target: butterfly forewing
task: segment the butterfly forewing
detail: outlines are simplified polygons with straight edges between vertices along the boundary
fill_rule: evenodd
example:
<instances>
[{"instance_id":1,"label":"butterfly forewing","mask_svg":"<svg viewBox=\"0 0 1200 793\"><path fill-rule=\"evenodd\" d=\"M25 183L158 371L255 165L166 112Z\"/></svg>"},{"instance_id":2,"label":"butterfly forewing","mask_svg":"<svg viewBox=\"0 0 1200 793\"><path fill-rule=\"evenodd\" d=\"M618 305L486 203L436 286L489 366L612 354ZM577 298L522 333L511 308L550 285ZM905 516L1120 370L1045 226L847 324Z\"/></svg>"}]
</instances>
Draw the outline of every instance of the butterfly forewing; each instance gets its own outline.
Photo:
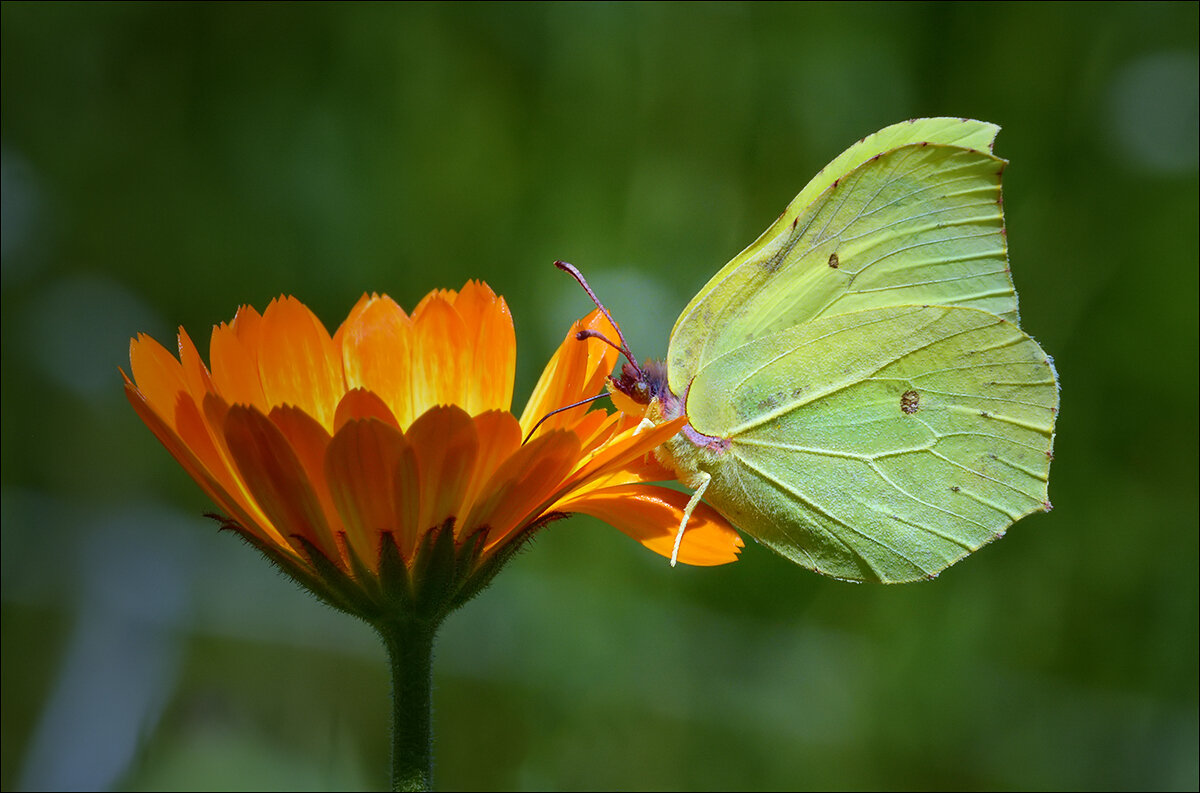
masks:
<instances>
[{"instance_id":1,"label":"butterfly forewing","mask_svg":"<svg viewBox=\"0 0 1200 793\"><path fill-rule=\"evenodd\" d=\"M713 361L695 376L687 401L688 415L697 431L731 439L730 450L700 466L714 476L707 499L747 533L800 564L839 578L895 582L930 577L999 534L1017 518L1048 506L1046 488L1058 396L1053 366L1037 344L1014 324L990 313L959 307L909 306L868 309L819 319L753 340Z\"/></svg>"},{"instance_id":2,"label":"butterfly forewing","mask_svg":"<svg viewBox=\"0 0 1200 793\"><path fill-rule=\"evenodd\" d=\"M871 157L834 180L825 175L838 170L830 166L798 197L773 227L720 271L682 313L671 337L668 368L672 389L681 394L691 377L709 362L748 340L818 318L873 307L922 304L970 306L1017 321L1017 302L1007 264L1000 185L1004 161L976 149L921 142L900 146ZM824 188L810 202L813 183Z\"/></svg>"}]
</instances>

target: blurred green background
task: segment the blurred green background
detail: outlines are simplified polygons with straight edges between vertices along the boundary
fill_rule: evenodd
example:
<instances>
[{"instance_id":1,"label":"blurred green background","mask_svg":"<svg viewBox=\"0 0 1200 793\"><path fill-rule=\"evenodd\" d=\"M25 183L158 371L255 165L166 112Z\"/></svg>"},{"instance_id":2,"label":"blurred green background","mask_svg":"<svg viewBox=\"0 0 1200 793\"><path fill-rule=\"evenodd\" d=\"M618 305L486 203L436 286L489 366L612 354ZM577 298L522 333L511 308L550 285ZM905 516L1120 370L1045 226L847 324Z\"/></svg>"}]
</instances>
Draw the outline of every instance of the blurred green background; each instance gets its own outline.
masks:
<instances>
[{"instance_id":1,"label":"blurred green background","mask_svg":"<svg viewBox=\"0 0 1200 793\"><path fill-rule=\"evenodd\" d=\"M638 355L663 355L674 316L720 265L759 234L819 167L859 137L904 118L944 114L999 122L1010 249L1025 327L1056 357L1063 388L1049 515L1033 516L932 583L888 588L827 581L754 546L724 569L675 569L618 533L581 517L553 525L482 596L447 621L436 658L437 783L443 788L945 788L1198 788L1197 293L1198 4L576 5L93 5L4 3L2 13L3 299L3 646L3 789L318 789L386 786L388 690L383 652L368 628L318 605L201 514L211 506L127 406L118 378L131 335L143 330L169 345L180 324L206 349L207 329L244 304L292 292L334 328L363 291L385 291L410 308L427 290L484 278L512 304L519 346L518 405L570 321L590 309L584 294L550 263L560 257L580 265L627 329Z\"/></svg>"}]
</instances>

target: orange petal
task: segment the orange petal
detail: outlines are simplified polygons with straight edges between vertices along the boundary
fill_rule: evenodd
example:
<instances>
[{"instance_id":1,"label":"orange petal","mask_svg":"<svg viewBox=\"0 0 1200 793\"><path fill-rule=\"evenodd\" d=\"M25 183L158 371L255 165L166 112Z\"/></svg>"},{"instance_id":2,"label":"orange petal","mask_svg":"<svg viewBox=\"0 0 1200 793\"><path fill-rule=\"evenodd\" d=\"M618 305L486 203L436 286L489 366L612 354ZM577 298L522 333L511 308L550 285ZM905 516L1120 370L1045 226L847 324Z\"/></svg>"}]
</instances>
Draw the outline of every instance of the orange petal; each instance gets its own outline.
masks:
<instances>
[{"instance_id":1,"label":"orange petal","mask_svg":"<svg viewBox=\"0 0 1200 793\"><path fill-rule=\"evenodd\" d=\"M580 436L583 448L587 453L607 442L617 435L623 429L619 426L622 414L617 413L609 414L605 409L592 409L580 419L578 423L572 428L575 433Z\"/></svg>"},{"instance_id":2,"label":"orange petal","mask_svg":"<svg viewBox=\"0 0 1200 793\"><path fill-rule=\"evenodd\" d=\"M178 336L178 342L181 365L188 389L197 405L201 403L205 394L213 390L213 384L208 370L205 366L194 344L184 328L180 326Z\"/></svg>"},{"instance_id":3,"label":"orange petal","mask_svg":"<svg viewBox=\"0 0 1200 793\"><path fill-rule=\"evenodd\" d=\"M160 344L148 335L140 333L130 344L130 359L132 375L137 384L136 388L150 408L167 422L172 420L178 393L187 391L187 383L181 363Z\"/></svg>"},{"instance_id":4,"label":"orange petal","mask_svg":"<svg viewBox=\"0 0 1200 793\"><path fill-rule=\"evenodd\" d=\"M355 388L347 393L339 403L336 411L334 424L335 432L343 426L347 421L374 418L382 421L399 430L400 426L392 412L378 395L370 391L359 388Z\"/></svg>"},{"instance_id":5,"label":"orange petal","mask_svg":"<svg viewBox=\"0 0 1200 793\"><path fill-rule=\"evenodd\" d=\"M630 430L624 438L615 439L599 449L571 478L570 483L572 487L585 482L590 479L623 469L649 454L658 446L668 440L679 431L686 422L686 417L679 418L641 431Z\"/></svg>"},{"instance_id":6,"label":"orange petal","mask_svg":"<svg viewBox=\"0 0 1200 793\"><path fill-rule=\"evenodd\" d=\"M262 319L256 310L249 306L241 306L230 324L223 323L213 328L210 343L210 355L213 383L216 390L227 404L242 404L253 405L266 414L270 407L263 392L258 365L258 350Z\"/></svg>"},{"instance_id":7,"label":"orange petal","mask_svg":"<svg viewBox=\"0 0 1200 793\"><path fill-rule=\"evenodd\" d=\"M413 315L413 336L411 377L412 411L417 417L434 406L448 404L463 404L471 382L472 353L466 341L466 329L462 320L451 304L445 298L435 297L423 301Z\"/></svg>"},{"instance_id":8,"label":"orange petal","mask_svg":"<svg viewBox=\"0 0 1200 793\"><path fill-rule=\"evenodd\" d=\"M466 520L474 509L485 488L501 465L521 447L521 430L516 418L506 411L490 411L473 417L477 435L480 444L476 459L476 464L471 476L471 482L463 496L463 501L458 513L460 520L455 524L456 537L462 536L467 525Z\"/></svg>"},{"instance_id":9,"label":"orange petal","mask_svg":"<svg viewBox=\"0 0 1200 793\"><path fill-rule=\"evenodd\" d=\"M302 536L322 551L332 561L339 562L341 558L316 494L296 454L278 428L264 415L253 407L233 405L225 417L225 436L230 453L246 486L263 512L281 534Z\"/></svg>"},{"instance_id":10,"label":"orange petal","mask_svg":"<svg viewBox=\"0 0 1200 793\"><path fill-rule=\"evenodd\" d=\"M591 338L587 348L588 353L587 376L579 398L596 394L604 390L605 385L620 356L619 351L612 346ZM581 321L586 329L597 332L615 343L620 343L620 337L617 329L601 311L597 310L592 312Z\"/></svg>"},{"instance_id":11,"label":"orange petal","mask_svg":"<svg viewBox=\"0 0 1200 793\"><path fill-rule=\"evenodd\" d=\"M470 484L480 445L475 426L468 414L458 406L442 406L431 409L418 418L405 435L416 453L421 491L418 531L424 532L441 525L450 517L464 518L458 513Z\"/></svg>"},{"instance_id":12,"label":"orange petal","mask_svg":"<svg viewBox=\"0 0 1200 793\"><path fill-rule=\"evenodd\" d=\"M415 452L411 444L407 444L395 466L392 483L396 513L394 525L398 526L393 538L404 559L408 562L412 560L422 536L419 521L422 494L418 465Z\"/></svg>"},{"instance_id":13,"label":"orange petal","mask_svg":"<svg viewBox=\"0 0 1200 793\"><path fill-rule=\"evenodd\" d=\"M382 531L394 532L398 543L407 538L400 547L410 547L417 532L417 512L419 505L415 500L397 501L396 475L415 477L415 461L411 447L403 433L388 424L372 419L350 421L337 432L328 448L325 461L325 473L336 508L346 528L348 542L361 559L373 567L378 564L378 545Z\"/></svg>"},{"instance_id":14,"label":"orange petal","mask_svg":"<svg viewBox=\"0 0 1200 793\"><path fill-rule=\"evenodd\" d=\"M509 410L511 406L516 362L516 343L513 321L506 302L495 295L487 285L476 281L468 281L456 298L453 305L466 326L466 340L473 352L471 375L473 379L463 406L469 414L474 415L491 410Z\"/></svg>"},{"instance_id":15,"label":"orange petal","mask_svg":"<svg viewBox=\"0 0 1200 793\"><path fill-rule=\"evenodd\" d=\"M216 448L216 459L203 458L213 474L238 501L244 511L269 535L273 542L291 548L291 540L280 533L262 511L241 476L229 448L224 428L229 406L215 392L205 395L201 416L192 418L187 410L177 410L177 418L180 422L181 437L194 452L209 454L204 438L206 432Z\"/></svg>"},{"instance_id":16,"label":"orange petal","mask_svg":"<svg viewBox=\"0 0 1200 793\"><path fill-rule=\"evenodd\" d=\"M206 467L192 452L191 448L179 438L172 427L158 415L135 386L126 377L125 390L128 400L145 424L168 451L214 502L231 515L239 511L237 502L216 483Z\"/></svg>"},{"instance_id":17,"label":"orange petal","mask_svg":"<svg viewBox=\"0 0 1200 793\"><path fill-rule=\"evenodd\" d=\"M375 293L368 294L364 293L358 300L348 313L347 318L334 334L333 338L336 346L340 349L347 326L355 323L360 315L375 301L380 299L379 295Z\"/></svg>"},{"instance_id":18,"label":"orange petal","mask_svg":"<svg viewBox=\"0 0 1200 793\"><path fill-rule=\"evenodd\" d=\"M571 432L556 431L542 436L526 444L504 462L483 488L484 499L474 507L464 524L464 534L469 534L481 528L488 528L487 546L489 550L507 539L510 534L538 518L560 490L564 478L575 464L579 454L578 439Z\"/></svg>"},{"instance_id":19,"label":"orange petal","mask_svg":"<svg viewBox=\"0 0 1200 793\"><path fill-rule=\"evenodd\" d=\"M269 405L291 404L297 406L316 419L325 427L332 428L336 407L345 390L341 360L326 329L304 304L292 297L284 297L272 301L263 314L258 364L263 391Z\"/></svg>"},{"instance_id":20,"label":"orange petal","mask_svg":"<svg viewBox=\"0 0 1200 793\"><path fill-rule=\"evenodd\" d=\"M269 417L286 439L300 462L318 498L331 533L335 536L344 530L339 514L333 502L324 468L326 452L331 440L330 434L313 418L295 406L280 406L272 410Z\"/></svg>"},{"instance_id":21,"label":"orange petal","mask_svg":"<svg viewBox=\"0 0 1200 793\"><path fill-rule=\"evenodd\" d=\"M243 505L194 454L192 448L177 435L149 406L131 383L126 379L126 394L137 413L169 452L215 504L242 527L253 533L265 542L279 546L282 550L295 554L295 550L276 533L261 517L257 519L245 510Z\"/></svg>"},{"instance_id":22,"label":"orange petal","mask_svg":"<svg viewBox=\"0 0 1200 793\"><path fill-rule=\"evenodd\" d=\"M627 485L590 492L574 501L568 499L556 506L595 517L616 528L662 556L670 559L682 514L691 495L666 488L642 485ZM744 544L740 536L716 510L701 502L691 515L681 543L678 561L691 565L710 566L735 561Z\"/></svg>"},{"instance_id":23,"label":"orange petal","mask_svg":"<svg viewBox=\"0 0 1200 793\"><path fill-rule=\"evenodd\" d=\"M624 472L629 477L627 481L654 482L660 482L673 481L677 479L676 473L667 468L652 454L648 454L624 466Z\"/></svg>"},{"instance_id":24,"label":"orange petal","mask_svg":"<svg viewBox=\"0 0 1200 793\"><path fill-rule=\"evenodd\" d=\"M611 371L618 357L617 350L593 337L580 342L575 336L580 330L595 327L612 328L606 321L599 324L595 318L603 316L597 311L574 325L547 365L521 416L522 431L526 434L542 419L553 411L601 392L604 379ZM539 435L554 429L572 427L589 409L585 405L552 415L538 426Z\"/></svg>"},{"instance_id":25,"label":"orange petal","mask_svg":"<svg viewBox=\"0 0 1200 793\"><path fill-rule=\"evenodd\" d=\"M428 293L421 299L413 310L411 316L415 319L426 310L429 303L436 301L441 301L453 306L457 298L457 291L446 289L435 289Z\"/></svg>"},{"instance_id":26,"label":"orange petal","mask_svg":"<svg viewBox=\"0 0 1200 793\"><path fill-rule=\"evenodd\" d=\"M387 405L399 427L407 427L417 417L412 408L412 323L400 306L384 295L361 302L338 330L337 339L342 358L348 389L360 388L375 392Z\"/></svg>"},{"instance_id":27,"label":"orange petal","mask_svg":"<svg viewBox=\"0 0 1200 793\"><path fill-rule=\"evenodd\" d=\"M212 426L190 395L181 393L177 402L173 422L180 439L213 477L222 483L229 494L244 503L249 501L232 463ZM263 519L261 514L255 518Z\"/></svg>"}]
</instances>

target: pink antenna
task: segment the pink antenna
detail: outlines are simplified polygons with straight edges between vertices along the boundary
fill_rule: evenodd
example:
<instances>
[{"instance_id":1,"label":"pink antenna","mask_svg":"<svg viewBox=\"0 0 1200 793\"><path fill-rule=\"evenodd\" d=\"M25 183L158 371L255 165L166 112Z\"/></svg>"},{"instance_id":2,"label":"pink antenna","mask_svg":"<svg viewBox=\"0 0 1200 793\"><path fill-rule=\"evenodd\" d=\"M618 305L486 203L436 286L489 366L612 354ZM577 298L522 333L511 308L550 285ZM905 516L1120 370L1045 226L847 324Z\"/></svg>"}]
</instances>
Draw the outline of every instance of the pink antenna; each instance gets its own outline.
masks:
<instances>
[{"instance_id":1,"label":"pink antenna","mask_svg":"<svg viewBox=\"0 0 1200 793\"><path fill-rule=\"evenodd\" d=\"M522 441L522 445L528 442L532 436L543 423L552 416L558 413L578 407L608 396L608 393L602 393L581 400L569 405L557 408L542 416Z\"/></svg>"},{"instance_id":2,"label":"pink antenna","mask_svg":"<svg viewBox=\"0 0 1200 793\"><path fill-rule=\"evenodd\" d=\"M570 274L577 281L616 330L620 343L616 344L598 332L590 330L585 330L578 332L576 339L596 338L603 341L621 352L641 377L642 372L619 327L607 309L599 300L579 270L571 264L560 260L553 263L556 267Z\"/></svg>"}]
</instances>

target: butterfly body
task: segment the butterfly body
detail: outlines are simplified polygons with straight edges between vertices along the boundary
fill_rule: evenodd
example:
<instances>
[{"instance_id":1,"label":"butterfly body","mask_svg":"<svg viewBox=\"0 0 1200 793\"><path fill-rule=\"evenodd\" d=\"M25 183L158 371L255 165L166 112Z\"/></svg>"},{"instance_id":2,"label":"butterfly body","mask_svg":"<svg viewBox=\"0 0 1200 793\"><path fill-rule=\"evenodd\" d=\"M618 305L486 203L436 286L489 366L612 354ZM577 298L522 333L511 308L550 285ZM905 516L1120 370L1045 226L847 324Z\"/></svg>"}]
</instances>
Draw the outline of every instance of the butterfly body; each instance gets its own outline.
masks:
<instances>
[{"instance_id":1,"label":"butterfly body","mask_svg":"<svg viewBox=\"0 0 1200 793\"><path fill-rule=\"evenodd\" d=\"M634 402L652 424L686 414L687 427L655 452L662 462L738 527L793 561L838 579L895 582L926 579L1003 533L1009 524L1032 511L1049 509L1047 485L1058 398L1057 376L1050 359L1018 325L1017 300L1008 267L1000 187L1004 162L989 153L996 126L962 119L924 119L892 126L859 142L818 174L766 232L720 271L685 308L672 333L665 369L627 366L612 390Z\"/></svg>"}]
</instances>

